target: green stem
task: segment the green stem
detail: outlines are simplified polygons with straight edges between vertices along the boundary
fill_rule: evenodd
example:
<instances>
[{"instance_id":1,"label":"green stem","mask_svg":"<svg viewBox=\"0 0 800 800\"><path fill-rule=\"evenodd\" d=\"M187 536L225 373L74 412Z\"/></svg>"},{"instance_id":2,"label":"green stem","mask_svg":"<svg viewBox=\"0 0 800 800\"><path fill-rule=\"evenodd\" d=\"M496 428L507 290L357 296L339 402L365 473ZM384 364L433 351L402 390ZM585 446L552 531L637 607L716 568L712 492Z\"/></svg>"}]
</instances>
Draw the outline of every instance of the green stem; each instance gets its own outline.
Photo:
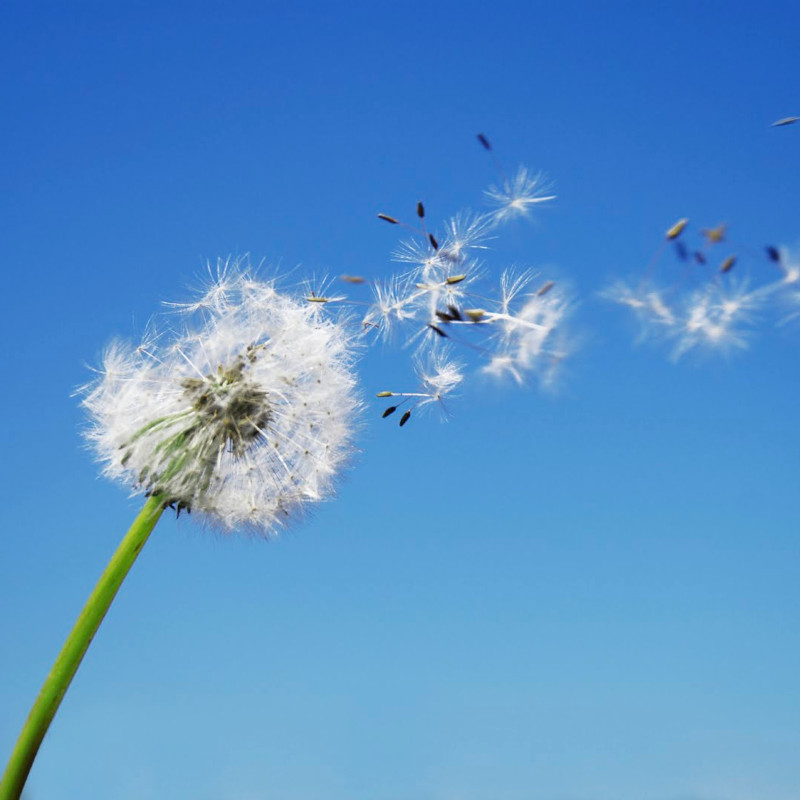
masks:
<instances>
[{"instance_id":1,"label":"green stem","mask_svg":"<svg viewBox=\"0 0 800 800\"><path fill-rule=\"evenodd\" d=\"M43 685L25 723L0 784L0 800L19 800L28 775L42 741L63 698L89 646L118 590L161 515L164 508L162 496L156 495L149 498L115 552L83 609Z\"/></svg>"}]
</instances>

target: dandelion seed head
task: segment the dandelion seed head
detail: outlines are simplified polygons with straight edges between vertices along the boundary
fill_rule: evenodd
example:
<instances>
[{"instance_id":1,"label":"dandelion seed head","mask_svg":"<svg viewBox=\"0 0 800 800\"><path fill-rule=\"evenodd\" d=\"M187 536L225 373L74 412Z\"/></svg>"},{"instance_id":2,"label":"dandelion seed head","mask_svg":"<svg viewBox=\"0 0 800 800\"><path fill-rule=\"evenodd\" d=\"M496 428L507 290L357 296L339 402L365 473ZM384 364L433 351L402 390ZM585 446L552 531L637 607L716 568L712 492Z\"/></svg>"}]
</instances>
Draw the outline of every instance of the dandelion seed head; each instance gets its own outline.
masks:
<instances>
[{"instance_id":1,"label":"dandelion seed head","mask_svg":"<svg viewBox=\"0 0 800 800\"><path fill-rule=\"evenodd\" d=\"M92 421L87 433L107 476L191 510L225 531L243 527L269 534L301 512L306 505L332 494L334 480L352 451L353 422L359 406L353 377L354 343L350 329L330 319L322 319L309 304L278 292L271 283L257 281L245 263L229 262L220 278L195 303L172 305L183 316L183 325L172 341L163 338L148 342L147 349L116 341L107 348L96 380L86 387L83 401Z\"/></svg>"}]
</instances>

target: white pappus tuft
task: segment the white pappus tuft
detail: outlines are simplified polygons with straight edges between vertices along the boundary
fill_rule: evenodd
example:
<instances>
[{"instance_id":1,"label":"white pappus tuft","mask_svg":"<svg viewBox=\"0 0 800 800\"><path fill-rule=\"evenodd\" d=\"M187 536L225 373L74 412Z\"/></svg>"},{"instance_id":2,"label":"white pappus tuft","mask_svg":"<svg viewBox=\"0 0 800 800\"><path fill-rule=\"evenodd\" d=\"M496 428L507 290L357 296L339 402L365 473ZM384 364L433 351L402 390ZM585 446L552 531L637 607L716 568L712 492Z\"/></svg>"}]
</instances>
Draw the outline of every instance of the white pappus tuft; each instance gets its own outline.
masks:
<instances>
[{"instance_id":1,"label":"white pappus tuft","mask_svg":"<svg viewBox=\"0 0 800 800\"><path fill-rule=\"evenodd\" d=\"M534 206L555 199L555 195L549 193L551 189L542 173L531 175L525 166L520 166L512 179L504 178L499 185L494 185L485 191L485 195L495 208L490 214L495 223L499 223L511 218L528 216Z\"/></svg>"},{"instance_id":2,"label":"white pappus tuft","mask_svg":"<svg viewBox=\"0 0 800 800\"><path fill-rule=\"evenodd\" d=\"M354 333L347 327L317 314L312 304L278 292L272 283L258 280L243 262L223 263L202 297L192 304L170 304L183 317L178 334L158 336L151 328L141 347L116 341L107 348L97 379L86 387L83 403L93 421L87 435L104 467L105 474L149 494L162 495L166 503L198 513L227 531L241 526L269 534L308 504L330 495L335 478L352 452L354 419L359 408L354 375Z\"/></svg>"}]
</instances>

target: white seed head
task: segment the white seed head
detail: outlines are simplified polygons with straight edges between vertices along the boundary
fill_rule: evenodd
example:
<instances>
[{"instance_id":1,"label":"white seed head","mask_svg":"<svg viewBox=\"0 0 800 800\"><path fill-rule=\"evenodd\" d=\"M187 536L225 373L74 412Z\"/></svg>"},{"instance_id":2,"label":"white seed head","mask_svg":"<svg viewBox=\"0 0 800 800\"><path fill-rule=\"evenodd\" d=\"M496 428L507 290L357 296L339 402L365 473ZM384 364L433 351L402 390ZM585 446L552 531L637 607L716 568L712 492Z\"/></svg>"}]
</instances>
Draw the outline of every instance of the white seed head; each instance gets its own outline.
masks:
<instances>
[{"instance_id":1,"label":"white seed head","mask_svg":"<svg viewBox=\"0 0 800 800\"><path fill-rule=\"evenodd\" d=\"M194 303L172 306L185 316L179 334L159 337L151 329L140 347L116 341L107 348L97 379L86 387L83 402L92 420L87 436L110 477L196 513L225 530L243 527L270 534L312 502L331 494L334 480L352 451L353 424L359 405L353 372L355 331L318 314L312 303L280 294L271 283L258 280L242 262L222 266L206 292Z\"/></svg>"}]
</instances>

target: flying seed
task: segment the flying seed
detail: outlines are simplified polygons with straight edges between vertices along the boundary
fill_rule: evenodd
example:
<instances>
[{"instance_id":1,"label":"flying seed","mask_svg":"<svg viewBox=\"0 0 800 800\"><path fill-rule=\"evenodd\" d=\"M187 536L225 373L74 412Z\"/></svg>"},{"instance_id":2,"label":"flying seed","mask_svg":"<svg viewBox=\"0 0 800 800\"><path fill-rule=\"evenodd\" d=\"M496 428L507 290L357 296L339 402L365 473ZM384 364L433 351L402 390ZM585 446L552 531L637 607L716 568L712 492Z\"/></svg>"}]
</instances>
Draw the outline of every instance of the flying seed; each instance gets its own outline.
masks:
<instances>
[{"instance_id":1,"label":"flying seed","mask_svg":"<svg viewBox=\"0 0 800 800\"><path fill-rule=\"evenodd\" d=\"M702 265L706 264L707 260L704 254L700 251L696 251L692 254L697 262Z\"/></svg>"},{"instance_id":2,"label":"flying seed","mask_svg":"<svg viewBox=\"0 0 800 800\"><path fill-rule=\"evenodd\" d=\"M736 261L736 256L731 255L722 262L719 269L720 273L726 273L732 269Z\"/></svg>"},{"instance_id":3,"label":"flying seed","mask_svg":"<svg viewBox=\"0 0 800 800\"><path fill-rule=\"evenodd\" d=\"M399 426L402 427L406 424L409 419L411 415L411 410L407 410L400 419Z\"/></svg>"},{"instance_id":4,"label":"flying seed","mask_svg":"<svg viewBox=\"0 0 800 800\"><path fill-rule=\"evenodd\" d=\"M483 318L486 313L483 309L466 309L464 312L471 321L476 322Z\"/></svg>"},{"instance_id":5,"label":"flying seed","mask_svg":"<svg viewBox=\"0 0 800 800\"><path fill-rule=\"evenodd\" d=\"M455 306L451 304L447 304L447 308L450 315L454 320L461 321L463 318L459 309Z\"/></svg>"},{"instance_id":6,"label":"flying seed","mask_svg":"<svg viewBox=\"0 0 800 800\"><path fill-rule=\"evenodd\" d=\"M679 236L688 224L688 218L682 218L666 231L666 238L669 240L674 240Z\"/></svg>"},{"instance_id":7,"label":"flying seed","mask_svg":"<svg viewBox=\"0 0 800 800\"><path fill-rule=\"evenodd\" d=\"M542 296L548 293L554 286L556 282L549 280L536 292L537 296Z\"/></svg>"},{"instance_id":8,"label":"flying seed","mask_svg":"<svg viewBox=\"0 0 800 800\"><path fill-rule=\"evenodd\" d=\"M349 275L341 275L339 280L346 282L356 284L361 284L365 282L365 278L359 276Z\"/></svg>"},{"instance_id":9,"label":"flying seed","mask_svg":"<svg viewBox=\"0 0 800 800\"><path fill-rule=\"evenodd\" d=\"M701 234L706 237L709 243L714 244L718 243L724 240L727 226L725 223L720 223L716 228L708 229L702 229Z\"/></svg>"},{"instance_id":10,"label":"flying seed","mask_svg":"<svg viewBox=\"0 0 800 800\"><path fill-rule=\"evenodd\" d=\"M422 202L420 200L417 204L416 211L417 211L417 215L420 219L424 218L425 214L424 206Z\"/></svg>"},{"instance_id":11,"label":"flying seed","mask_svg":"<svg viewBox=\"0 0 800 800\"><path fill-rule=\"evenodd\" d=\"M688 257L688 251L685 245L682 241L675 241L675 246L676 254L681 261L686 261Z\"/></svg>"},{"instance_id":12,"label":"flying seed","mask_svg":"<svg viewBox=\"0 0 800 800\"><path fill-rule=\"evenodd\" d=\"M330 301L330 298L312 295L305 298L306 301L314 303L326 303Z\"/></svg>"},{"instance_id":13,"label":"flying seed","mask_svg":"<svg viewBox=\"0 0 800 800\"><path fill-rule=\"evenodd\" d=\"M477 138L480 143L487 151L491 151L491 145L488 139L481 133L477 134Z\"/></svg>"},{"instance_id":14,"label":"flying seed","mask_svg":"<svg viewBox=\"0 0 800 800\"><path fill-rule=\"evenodd\" d=\"M392 414L397 410L397 406L390 406L383 412L382 417L382 418L386 418Z\"/></svg>"},{"instance_id":15,"label":"flying seed","mask_svg":"<svg viewBox=\"0 0 800 800\"><path fill-rule=\"evenodd\" d=\"M378 398L383 398L390 397L394 396L394 393L390 391L382 391L376 394L377 399Z\"/></svg>"},{"instance_id":16,"label":"flying seed","mask_svg":"<svg viewBox=\"0 0 800 800\"><path fill-rule=\"evenodd\" d=\"M378 218L383 220L391 224L399 224L398 220L388 215L381 213L377 214Z\"/></svg>"},{"instance_id":17,"label":"flying seed","mask_svg":"<svg viewBox=\"0 0 800 800\"><path fill-rule=\"evenodd\" d=\"M466 279L466 274L456 275L447 277L445 281L446 285L450 285L458 283Z\"/></svg>"},{"instance_id":18,"label":"flying seed","mask_svg":"<svg viewBox=\"0 0 800 800\"><path fill-rule=\"evenodd\" d=\"M447 334L441 329L432 323L428 323L428 327L441 337L448 338Z\"/></svg>"},{"instance_id":19,"label":"flying seed","mask_svg":"<svg viewBox=\"0 0 800 800\"><path fill-rule=\"evenodd\" d=\"M435 251L439 249L439 245L436 239L433 235L434 234L428 234L428 237L431 244Z\"/></svg>"},{"instance_id":20,"label":"flying seed","mask_svg":"<svg viewBox=\"0 0 800 800\"><path fill-rule=\"evenodd\" d=\"M435 310L435 314L438 318L444 322L452 322L455 318L448 313L440 310Z\"/></svg>"},{"instance_id":21,"label":"flying seed","mask_svg":"<svg viewBox=\"0 0 800 800\"><path fill-rule=\"evenodd\" d=\"M780 252L776 247L772 246L767 246L765 249L769 259L774 262L780 262Z\"/></svg>"},{"instance_id":22,"label":"flying seed","mask_svg":"<svg viewBox=\"0 0 800 800\"><path fill-rule=\"evenodd\" d=\"M790 116L788 117L782 118L772 123L773 127L789 125L794 123L800 120L800 117L796 116Z\"/></svg>"}]
</instances>

